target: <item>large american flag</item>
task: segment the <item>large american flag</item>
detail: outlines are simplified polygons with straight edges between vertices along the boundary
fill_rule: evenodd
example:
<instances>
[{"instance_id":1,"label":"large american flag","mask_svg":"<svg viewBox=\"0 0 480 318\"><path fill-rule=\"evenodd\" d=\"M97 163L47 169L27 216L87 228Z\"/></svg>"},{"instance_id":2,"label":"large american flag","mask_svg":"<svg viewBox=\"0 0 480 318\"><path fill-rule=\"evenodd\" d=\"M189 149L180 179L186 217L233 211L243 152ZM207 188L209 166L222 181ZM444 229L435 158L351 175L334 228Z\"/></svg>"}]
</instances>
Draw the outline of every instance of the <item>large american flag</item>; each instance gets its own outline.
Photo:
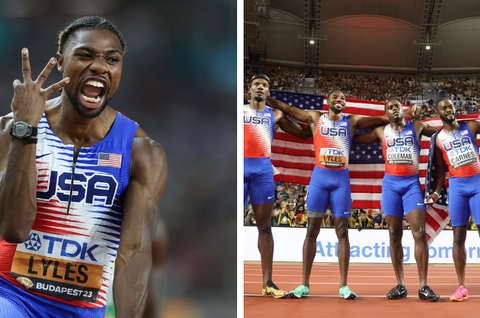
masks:
<instances>
[{"instance_id":1,"label":"large american flag","mask_svg":"<svg viewBox=\"0 0 480 318\"><path fill-rule=\"evenodd\" d=\"M382 181L384 174L384 161L381 142L363 145L357 144L352 145L349 160L349 172L351 181L352 197L352 208L375 209L381 209L381 201ZM299 139L278 129L273 140L271 157L272 163L279 172L275 177L275 181L303 184L308 184L314 167L314 159L315 155L313 143L313 138L306 140ZM327 113L326 96L284 92L271 92L272 97L289 105L305 110L315 110ZM427 240L430 245L433 240L449 221L448 206L439 204L434 207L427 207ZM354 114L369 116L381 116L385 114L384 107L385 103L346 98L345 115ZM419 177L423 189L426 183L428 158L430 138L422 136L419 163ZM441 126L442 124L439 118L422 120L431 126ZM457 116L458 121L477 119L478 114ZM365 132L368 130L357 130L356 134Z\"/></svg>"}]
</instances>

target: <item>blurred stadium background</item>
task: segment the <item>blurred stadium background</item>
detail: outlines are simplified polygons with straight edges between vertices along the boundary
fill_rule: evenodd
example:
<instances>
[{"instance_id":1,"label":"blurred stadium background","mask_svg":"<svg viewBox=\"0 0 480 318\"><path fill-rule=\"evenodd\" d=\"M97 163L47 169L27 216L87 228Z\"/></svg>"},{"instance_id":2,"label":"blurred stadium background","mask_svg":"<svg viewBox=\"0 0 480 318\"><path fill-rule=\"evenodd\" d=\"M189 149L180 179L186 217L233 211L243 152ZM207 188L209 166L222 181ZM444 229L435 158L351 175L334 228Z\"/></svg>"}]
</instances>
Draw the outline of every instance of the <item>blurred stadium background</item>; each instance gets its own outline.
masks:
<instances>
[{"instance_id":1,"label":"blurred stadium background","mask_svg":"<svg viewBox=\"0 0 480 318\"><path fill-rule=\"evenodd\" d=\"M0 0L0 114L8 114L13 93L12 81L22 77L20 52L23 47L30 48L32 76L36 77L57 50L57 32L80 15L94 14L104 16L118 27L126 39L128 49L124 59L123 74L120 86L110 105L136 121L155 140L162 144L166 151L169 165L169 178L167 188L161 202L160 213L166 223L169 239L166 268L168 274L164 305L164 317L234 317L236 313L236 244L235 201L236 141L235 103L236 91L236 0L179 1L169 0L162 1L146 0ZM53 70L47 84L60 80L60 74Z\"/></svg>"}]
</instances>

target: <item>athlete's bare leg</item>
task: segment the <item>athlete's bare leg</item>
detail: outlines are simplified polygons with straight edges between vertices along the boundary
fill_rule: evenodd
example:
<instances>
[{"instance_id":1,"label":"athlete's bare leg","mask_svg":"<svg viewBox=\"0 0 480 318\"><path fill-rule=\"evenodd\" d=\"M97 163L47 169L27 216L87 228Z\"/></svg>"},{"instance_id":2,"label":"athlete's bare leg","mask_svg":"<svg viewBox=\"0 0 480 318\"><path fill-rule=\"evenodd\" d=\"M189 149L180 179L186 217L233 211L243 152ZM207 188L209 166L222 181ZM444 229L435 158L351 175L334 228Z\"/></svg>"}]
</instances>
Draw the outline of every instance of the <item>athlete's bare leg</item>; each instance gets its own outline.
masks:
<instances>
[{"instance_id":1,"label":"athlete's bare leg","mask_svg":"<svg viewBox=\"0 0 480 318\"><path fill-rule=\"evenodd\" d=\"M465 273L466 259L465 244L467 227L466 226L457 226L453 227L454 240L453 245L453 256L454 262L459 284L465 286Z\"/></svg>"},{"instance_id":2,"label":"athlete's bare leg","mask_svg":"<svg viewBox=\"0 0 480 318\"><path fill-rule=\"evenodd\" d=\"M260 252L261 256L261 260L263 279L263 287L266 287L267 282L272 280L272 270L273 256L274 246L273 237L271 229L271 217L273 209L274 202L268 202L270 203L256 204L252 205L257 227L259 232L258 243L258 248Z\"/></svg>"},{"instance_id":3,"label":"athlete's bare leg","mask_svg":"<svg viewBox=\"0 0 480 318\"><path fill-rule=\"evenodd\" d=\"M319 234L323 218L324 217L309 217L307 231L306 236L303 247L303 280L302 284L307 287L309 287L309 280L313 263L316 253L316 243L318 235Z\"/></svg>"},{"instance_id":4,"label":"athlete's bare leg","mask_svg":"<svg viewBox=\"0 0 480 318\"><path fill-rule=\"evenodd\" d=\"M347 286L347 280L349 264L350 254L350 245L348 235L348 228L349 218L340 218L336 217L334 220L336 233L338 240L338 256L340 272L341 277L340 284L340 288Z\"/></svg>"},{"instance_id":5,"label":"athlete's bare leg","mask_svg":"<svg viewBox=\"0 0 480 318\"><path fill-rule=\"evenodd\" d=\"M391 258L394 269L395 274L398 284L405 285L403 269L403 249L401 240L403 235L403 219L399 217L395 216L386 216L389 231L390 241L390 250Z\"/></svg>"},{"instance_id":6,"label":"athlete's bare leg","mask_svg":"<svg viewBox=\"0 0 480 318\"><path fill-rule=\"evenodd\" d=\"M428 248L425 229L426 215L426 211L422 209L416 209L409 212L407 218L409 222L411 229L412 234L415 242L415 257L417 265L419 276L419 281L421 287L427 283L428 263Z\"/></svg>"}]
</instances>

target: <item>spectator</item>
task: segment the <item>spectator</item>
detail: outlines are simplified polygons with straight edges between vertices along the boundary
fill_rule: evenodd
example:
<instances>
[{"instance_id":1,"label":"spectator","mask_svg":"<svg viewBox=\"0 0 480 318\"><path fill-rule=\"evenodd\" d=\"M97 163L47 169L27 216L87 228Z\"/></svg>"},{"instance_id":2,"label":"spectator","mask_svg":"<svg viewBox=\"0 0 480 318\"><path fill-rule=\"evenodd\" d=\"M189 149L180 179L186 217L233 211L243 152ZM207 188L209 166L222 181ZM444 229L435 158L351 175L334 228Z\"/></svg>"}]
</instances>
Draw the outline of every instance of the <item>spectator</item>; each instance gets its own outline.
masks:
<instances>
[{"instance_id":1,"label":"spectator","mask_svg":"<svg viewBox=\"0 0 480 318\"><path fill-rule=\"evenodd\" d=\"M297 209L295 217L295 226L298 227L306 227L307 225L307 220L305 211L303 206L299 206Z\"/></svg>"},{"instance_id":2,"label":"spectator","mask_svg":"<svg viewBox=\"0 0 480 318\"><path fill-rule=\"evenodd\" d=\"M253 209L250 203L246 208L246 215L244 219L244 225L248 226L252 226L256 225L255 217L253 211Z\"/></svg>"},{"instance_id":3,"label":"spectator","mask_svg":"<svg viewBox=\"0 0 480 318\"><path fill-rule=\"evenodd\" d=\"M288 205L287 202L283 202L281 206L281 209L279 213L278 220L278 226L285 227L291 227L293 218L288 209Z\"/></svg>"},{"instance_id":4,"label":"spectator","mask_svg":"<svg viewBox=\"0 0 480 318\"><path fill-rule=\"evenodd\" d=\"M281 207L281 205L279 204L275 204L275 206L272 212L272 226L278 226L278 217L280 213Z\"/></svg>"},{"instance_id":5,"label":"spectator","mask_svg":"<svg viewBox=\"0 0 480 318\"><path fill-rule=\"evenodd\" d=\"M373 223L372 219L368 216L366 211L362 209L360 209L360 216L357 220L357 222L355 225L356 229L359 226L364 229L369 228L369 229L373 228Z\"/></svg>"}]
</instances>

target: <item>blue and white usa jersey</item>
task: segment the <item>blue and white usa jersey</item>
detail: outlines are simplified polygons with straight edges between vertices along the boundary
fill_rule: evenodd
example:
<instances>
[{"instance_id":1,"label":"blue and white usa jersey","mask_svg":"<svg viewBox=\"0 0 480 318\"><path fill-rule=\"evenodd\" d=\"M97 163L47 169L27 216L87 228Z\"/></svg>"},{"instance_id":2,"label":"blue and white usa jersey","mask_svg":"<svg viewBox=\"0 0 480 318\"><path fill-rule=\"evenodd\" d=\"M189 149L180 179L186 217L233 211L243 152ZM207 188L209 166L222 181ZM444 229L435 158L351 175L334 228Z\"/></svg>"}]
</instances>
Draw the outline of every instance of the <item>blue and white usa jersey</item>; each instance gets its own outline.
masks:
<instances>
[{"instance_id":1,"label":"blue and white usa jersey","mask_svg":"<svg viewBox=\"0 0 480 318\"><path fill-rule=\"evenodd\" d=\"M84 307L105 307L108 291L112 284L113 264L119 248L125 190L128 186L132 144L138 125L118 112L115 121L107 136L97 144L89 147L81 148L75 163L74 158L74 145L65 144L52 132L44 115L38 126L38 138L36 158L37 180L37 214L29 238L25 243L17 244L12 261L10 276L6 278L36 294L72 305Z\"/></svg>"}]
</instances>

